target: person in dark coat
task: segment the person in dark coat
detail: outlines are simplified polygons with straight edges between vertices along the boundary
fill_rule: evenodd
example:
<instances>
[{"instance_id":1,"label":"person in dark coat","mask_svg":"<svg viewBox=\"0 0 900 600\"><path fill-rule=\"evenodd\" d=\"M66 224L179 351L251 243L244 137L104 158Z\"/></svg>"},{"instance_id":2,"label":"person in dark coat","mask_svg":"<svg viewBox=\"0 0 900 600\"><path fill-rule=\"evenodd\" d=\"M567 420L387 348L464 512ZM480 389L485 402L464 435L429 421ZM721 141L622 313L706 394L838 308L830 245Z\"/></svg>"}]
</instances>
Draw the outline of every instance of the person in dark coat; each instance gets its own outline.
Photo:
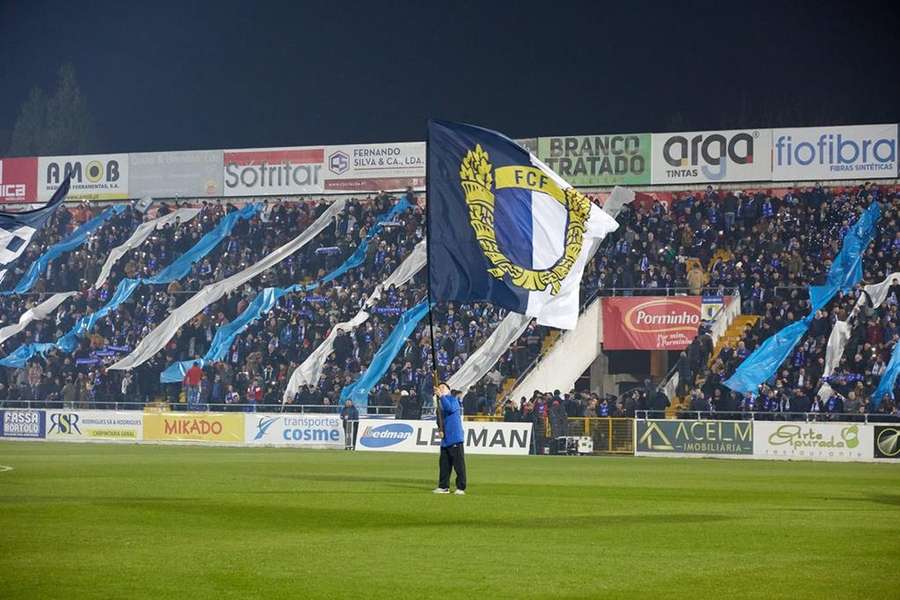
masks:
<instances>
[{"instance_id":1,"label":"person in dark coat","mask_svg":"<svg viewBox=\"0 0 900 600\"><path fill-rule=\"evenodd\" d=\"M340 417L343 423L346 438L345 443L346 449L352 449L355 444L356 432L359 420L359 412L351 400L347 399L340 412Z\"/></svg>"},{"instance_id":2,"label":"person in dark coat","mask_svg":"<svg viewBox=\"0 0 900 600\"><path fill-rule=\"evenodd\" d=\"M549 410L549 422L551 431L552 445L556 454L560 453L559 439L568 435L568 418L564 408L559 400L553 400L552 404Z\"/></svg>"}]
</instances>

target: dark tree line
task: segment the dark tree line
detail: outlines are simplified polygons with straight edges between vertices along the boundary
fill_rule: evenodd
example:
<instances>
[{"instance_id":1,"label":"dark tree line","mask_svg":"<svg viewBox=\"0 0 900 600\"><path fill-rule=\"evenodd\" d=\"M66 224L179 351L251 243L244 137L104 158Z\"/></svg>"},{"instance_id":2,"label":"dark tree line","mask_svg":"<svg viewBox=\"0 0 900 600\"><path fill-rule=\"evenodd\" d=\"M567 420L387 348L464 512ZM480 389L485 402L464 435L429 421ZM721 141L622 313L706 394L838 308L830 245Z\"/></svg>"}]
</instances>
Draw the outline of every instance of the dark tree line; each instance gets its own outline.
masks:
<instances>
[{"instance_id":1,"label":"dark tree line","mask_svg":"<svg viewBox=\"0 0 900 600\"><path fill-rule=\"evenodd\" d=\"M95 125L88 106L86 97L81 93L74 67L70 64L64 64L59 71L55 90L48 94L41 88L36 86L31 89L27 98L23 103L13 129L7 156L45 156L88 153L100 151Z\"/></svg>"}]
</instances>

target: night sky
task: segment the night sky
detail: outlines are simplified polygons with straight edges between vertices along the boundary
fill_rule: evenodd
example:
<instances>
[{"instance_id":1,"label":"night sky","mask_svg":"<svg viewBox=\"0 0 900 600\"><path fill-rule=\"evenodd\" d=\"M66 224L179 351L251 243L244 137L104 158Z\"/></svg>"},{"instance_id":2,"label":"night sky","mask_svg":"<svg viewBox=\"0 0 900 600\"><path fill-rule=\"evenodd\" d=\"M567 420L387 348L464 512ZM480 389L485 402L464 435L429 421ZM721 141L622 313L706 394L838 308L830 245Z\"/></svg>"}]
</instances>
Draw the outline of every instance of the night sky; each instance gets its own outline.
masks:
<instances>
[{"instance_id":1,"label":"night sky","mask_svg":"<svg viewBox=\"0 0 900 600\"><path fill-rule=\"evenodd\" d=\"M422 140L427 117L435 117L479 123L517 137L557 134L635 132L789 125L896 122L900 119L900 50L897 2L786 3L590 2L295 2L57 2L0 0L0 153L4 152L21 104L34 84L52 90L60 63L72 61L97 125L103 150L112 152Z\"/></svg>"}]
</instances>

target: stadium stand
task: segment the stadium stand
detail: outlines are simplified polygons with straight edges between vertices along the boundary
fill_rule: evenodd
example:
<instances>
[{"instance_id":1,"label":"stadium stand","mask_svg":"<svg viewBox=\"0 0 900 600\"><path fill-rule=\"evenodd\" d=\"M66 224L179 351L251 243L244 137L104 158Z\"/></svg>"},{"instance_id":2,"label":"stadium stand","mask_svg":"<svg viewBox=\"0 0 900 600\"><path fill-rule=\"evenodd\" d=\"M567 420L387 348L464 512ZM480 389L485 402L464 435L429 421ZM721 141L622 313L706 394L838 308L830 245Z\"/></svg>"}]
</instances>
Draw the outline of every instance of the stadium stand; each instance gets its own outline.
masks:
<instances>
[{"instance_id":1,"label":"stadium stand","mask_svg":"<svg viewBox=\"0 0 900 600\"><path fill-rule=\"evenodd\" d=\"M661 414L670 405L681 411L863 412L898 334L898 290L894 286L885 305L861 308L842 362L833 374L823 379L825 347L834 320L846 320L862 291L838 296L816 316L810 330L772 386L765 386L756 399L736 395L721 384L762 340L808 311L806 285L823 280L844 232L870 202L879 201L884 209L876 238L864 255L864 283L876 282L897 271L900 240L897 192L870 186L747 191L703 189L646 197L617 216L622 227L607 238L585 272L581 293L585 301L598 295L650 295L738 289L745 314L715 348L708 335L700 335L678 359L679 397L666 398L651 381L620 398L572 390L540 392L529 399L505 398L508 385L553 343L556 333L532 323L486 378L466 393L466 412L498 413L507 419L549 418L561 412L569 416L622 416L648 409ZM23 369L0 368L0 385L7 400L89 407L162 401L176 405L183 401L181 384L160 384L159 373L171 363L203 356L219 327L238 316L263 287L316 282L350 256L379 216L396 203L396 196L382 195L349 201L338 219L310 244L191 320L153 359L131 372L106 370L192 293L257 261L295 235L324 211L326 200L267 200L259 216L237 223L230 235L196 263L187 277L164 286L141 286L131 300L100 322L71 355L52 350ZM225 360L205 367L200 402L213 405L280 404L289 375L326 337L334 324L352 318L373 288L400 264L424 235L424 214L415 195L407 193L412 205L376 234L362 265L317 288L287 295L235 340ZM144 245L125 255L99 290L91 287L109 250L124 241L141 221L166 214L175 207L163 202L146 216L132 206L103 225L84 246L52 262L30 294L7 296L2 303L3 322L10 323L54 292L79 291L48 318L33 323L0 345L4 356L25 343L56 341L82 316L104 305L124 277L150 277L187 250L236 206L203 201L196 219L156 230ZM370 320L351 333L339 335L316 388L303 387L286 405L335 405L342 388L360 375L403 312L426 296L424 270L406 287L388 289L372 308ZM434 316L438 367L444 378L456 371L506 314L492 305L450 305L436 307ZM430 394L430 342L427 324L422 322L370 396L370 406L403 405L418 407ZM59 209L51 225L38 233L16 270L8 272L2 286L13 287L29 263L73 228L99 212L98 206L78 204ZM815 397L821 383L829 383L836 394L821 401ZM889 401L877 409L883 414L898 412Z\"/></svg>"}]
</instances>

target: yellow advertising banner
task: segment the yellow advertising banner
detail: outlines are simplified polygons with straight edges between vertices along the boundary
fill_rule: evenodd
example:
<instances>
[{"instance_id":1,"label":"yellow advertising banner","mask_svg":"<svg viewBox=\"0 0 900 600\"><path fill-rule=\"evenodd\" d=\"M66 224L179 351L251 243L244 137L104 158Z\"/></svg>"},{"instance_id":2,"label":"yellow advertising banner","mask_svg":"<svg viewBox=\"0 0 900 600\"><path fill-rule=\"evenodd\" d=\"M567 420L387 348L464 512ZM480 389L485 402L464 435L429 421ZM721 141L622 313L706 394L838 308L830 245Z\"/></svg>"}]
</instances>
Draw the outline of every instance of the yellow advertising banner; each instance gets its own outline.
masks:
<instances>
[{"instance_id":1,"label":"yellow advertising banner","mask_svg":"<svg viewBox=\"0 0 900 600\"><path fill-rule=\"evenodd\" d=\"M239 443L244 443L244 415L240 413L232 414L204 413L145 413L143 418L144 434L144 439L150 441L205 441Z\"/></svg>"}]
</instances>

